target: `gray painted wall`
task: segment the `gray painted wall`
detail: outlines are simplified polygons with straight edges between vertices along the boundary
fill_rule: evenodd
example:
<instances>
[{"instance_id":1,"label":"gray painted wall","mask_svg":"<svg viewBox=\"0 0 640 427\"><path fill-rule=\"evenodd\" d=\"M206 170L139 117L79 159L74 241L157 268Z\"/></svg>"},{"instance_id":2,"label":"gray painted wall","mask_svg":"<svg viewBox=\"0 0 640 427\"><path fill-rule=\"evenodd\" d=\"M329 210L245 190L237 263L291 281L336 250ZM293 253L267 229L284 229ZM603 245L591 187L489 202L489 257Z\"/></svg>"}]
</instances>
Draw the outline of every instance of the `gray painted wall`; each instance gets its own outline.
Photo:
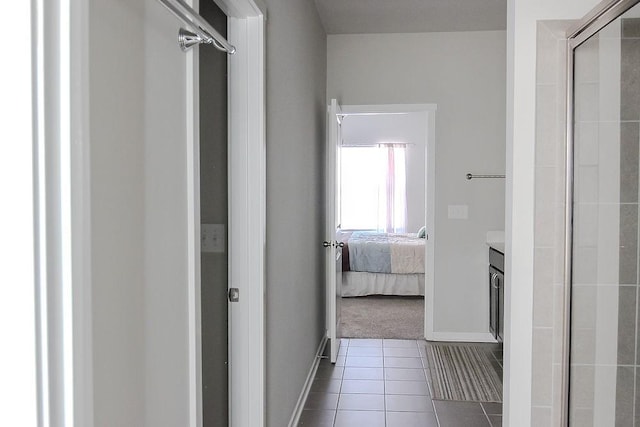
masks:
<instances>
[{"instance_id":1,"label":"gray painted wall","mask_svg":"<svg viewBox=\"0 0 640 427\"><path fill-rule=\"evenodd\" d=\"M89 8L90 135L91 201L91 244L94 394L93 398L95 426L144 426L144 180L145 176L144 161L144 56L140 41L130 45L131 40L144 40L144 29L140 24L144 18L144 2L92 1Z\"/></svg>"},{"instance_id":2,"label":"gray painted wall","mask_svg":"<svg viewBox=\"0 0 640 427\"><path fill-rule=\"evenodd\" d=\"M437 104L436 121L435 176L435 302L434 331L468 338L485 337L488 331L488 296L486 231L504 229L504 180L465 180L466 173L505 173L505 66L506 50L505 31L487 31L483 32L335 35L328 36L328 98L337 98L344 104L381 104L426 103ZM448 205L468 205L468 220L448 219Z\"/></svg>"},{"instance_id":3,"label":"gray painted wall","mask_svg":"<svg viewBox=\"0 0 640 427\"><path fill-rule=\"evenodd\" d=\"M144 86L145 108L145 157L144 161L145 177L145 293L144 297L145 313L145 426L163 426L184 425L189 415L189 358L188 273L189 269L188 248L187 139L186 94L185 81L187 73L184 55L176 45L176 33L179 23L157 0L145 0Z\"/></svg>"},{"instance_id":4,"label":"gray painted wall","mask_svg":"<svg viewBox=\"0 0 640 427\"><path fill-rule=\"evenodd\" d=\"M91 178L93 299L94 403L96 426L183 425L188 417L187 213L186 182L186 128L183 54L175 44L176 20L156 1L96 0L90 7ZM267 199L267 425L276 427L287 425L324 332L323 224L324 220L324 156L326 73L326 38L312 1L286 0L267 0Z\"/></svg>"},{"instance_id":5,"label":"gray painted wall","mask_svg":"<svg viewBox=\"0 0 640 427\"><path fill-rule=\"evenodd\" d=\"M322 246L324 223L324 156L326 104L326 37L312 0L267 0L268 18L266 22L267 112L267 235L266 262L267 275L266 290L267 344L266 379L267 401L267 426L278 427L287 425L313 360L315 351L324 333L324 250Z\"/></svg>"},{"instance_id":6,"label":"gray painted wall","mask_svg":"<svg viewBox=\"0 0 640 427\"><path fill-rule=\"evenodd\" d=\"M90 4L89 28L90 130L91 227L94 417L96 426L166 426L185 425L189 412L187 284L188 280L187 235L185 76L184 55L176 45L176 20L155 0L124 2L120 0L96 0Z\"/></svg>"}]
</instances>

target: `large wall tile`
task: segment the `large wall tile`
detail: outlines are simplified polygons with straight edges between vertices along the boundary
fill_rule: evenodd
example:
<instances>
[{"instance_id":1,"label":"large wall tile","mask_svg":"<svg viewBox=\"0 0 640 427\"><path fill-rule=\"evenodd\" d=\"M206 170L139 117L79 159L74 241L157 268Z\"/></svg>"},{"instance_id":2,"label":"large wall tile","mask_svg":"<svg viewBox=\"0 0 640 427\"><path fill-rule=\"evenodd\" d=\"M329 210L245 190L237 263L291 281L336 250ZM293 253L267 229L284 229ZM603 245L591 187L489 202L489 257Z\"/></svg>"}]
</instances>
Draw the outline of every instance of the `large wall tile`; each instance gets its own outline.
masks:
<instances>
[{"instance_id":1,"label":"large wall tile","mask_svg":"<svg viewBox=\"0 0 640 427\"><path fill-rule=\"evenodd\" d=\"M635 367L618 367L617 373L615 411L615 426L624 427L634 427L635 382Z\"/></svg>"},{"instance_id":2,"label":"large wall tile","mask_svg":"<svg viewBox=\"0 0 640 427\"><path fill-rule=\"evenodd\" d=\"M620 164L619 168L620 180L620 203L638 203L638 195L639 143L639 122L624 122L620 124Z\"/></svg>"},{"instance_id":3,"label":"large wall tile","mask_svg":"<svg viewBox=\"0 0 640 427\"><path fill-rule=\"evenodd\" d=\"M637 305L636 301L637 293L637 286L622 286L619 288L618 317L618 337L617 341L618 365L632 365L635 363L636 341L636 317Z\"/></svg>"},{"instance_id":4,"label":"large wall tile","mask_svg":"<svg viewBox=\"0 0 640 427\"><path fill-rule=\"evenodd\" d=\"M619 283L624 285L631 284L635 285L638 284L637 274L638 264L638 204L631 204L629 205L620 205L619 210L620 219L619 244Z\"/></svg>"}]
</instances>

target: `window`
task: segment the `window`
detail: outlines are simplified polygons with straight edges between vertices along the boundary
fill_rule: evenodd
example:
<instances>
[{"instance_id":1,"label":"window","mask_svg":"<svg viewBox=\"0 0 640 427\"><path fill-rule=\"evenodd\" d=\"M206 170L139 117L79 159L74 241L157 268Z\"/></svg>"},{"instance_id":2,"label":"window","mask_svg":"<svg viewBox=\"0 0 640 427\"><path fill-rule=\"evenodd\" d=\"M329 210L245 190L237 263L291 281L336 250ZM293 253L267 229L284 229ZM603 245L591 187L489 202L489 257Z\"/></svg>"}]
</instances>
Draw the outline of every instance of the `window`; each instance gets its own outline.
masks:
<instances>
[{"instance_id":1,"label":"window","mask_svg":"<svg viewBox=\"0 0 640 427\"><path fill-rule=\"evenodd\" d=\"M390 144L371 146L342 146L341 151L341 223L343 229L360 229L394 233L404 233L406 229L406 183L405 144Z\"/></svg>"}]
</instances>

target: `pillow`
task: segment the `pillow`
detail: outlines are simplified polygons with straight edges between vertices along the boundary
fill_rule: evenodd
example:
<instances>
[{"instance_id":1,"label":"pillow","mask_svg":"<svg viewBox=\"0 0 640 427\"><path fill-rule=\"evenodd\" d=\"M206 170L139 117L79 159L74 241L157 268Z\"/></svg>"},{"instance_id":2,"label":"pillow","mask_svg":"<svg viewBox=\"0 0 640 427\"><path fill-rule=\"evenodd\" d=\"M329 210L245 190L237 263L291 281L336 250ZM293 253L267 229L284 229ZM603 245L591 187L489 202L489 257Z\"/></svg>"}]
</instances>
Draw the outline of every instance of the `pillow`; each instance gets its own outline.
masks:
<instances>
[{"instance_id":1,"label":"pillow","mask_svg":"<svg viewBox=\"0 0 640 427\"><path fill-rule=\"evenodd\" d=\"M418 230L417 237L421 238L425 238L426 236L426 226L423 226Z\"/></svg>"}]
</instances>

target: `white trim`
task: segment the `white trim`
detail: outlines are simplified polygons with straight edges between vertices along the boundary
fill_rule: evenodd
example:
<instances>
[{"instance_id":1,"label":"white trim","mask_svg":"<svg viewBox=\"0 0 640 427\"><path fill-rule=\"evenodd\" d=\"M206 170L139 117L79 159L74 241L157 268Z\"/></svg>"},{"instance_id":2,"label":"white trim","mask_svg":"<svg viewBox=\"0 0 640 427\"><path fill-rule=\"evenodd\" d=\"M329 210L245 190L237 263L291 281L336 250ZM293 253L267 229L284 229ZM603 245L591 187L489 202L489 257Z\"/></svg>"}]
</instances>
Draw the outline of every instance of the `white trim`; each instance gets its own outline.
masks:
<instances>
[{"instance_id":1,"label":"white trim","mask_svg":"<svg viewBox=\"0 0 640 427\"><path fill-rule=\"evenodd\" d=\"M215 2L226 15L230 17L240 18L261 17L266 17L266 7L261 0L214 0Z\"/></svg>"},{"instance_id":2,"label":"white trim","mask_svg":"<svg viewBox=\"0 0 640 427\"><path fill-rule=\"evenodd\" d=\"M397 114L413 112L434 112L438 109L436 104L373 104L369 105L342 105L342 112L346 115L379 114Z\"/></svg>"},{"instance_id":3,"label":"white trim","mask_svg":"<svg viewBox=\"0 0 640 427\"><path fill-rule=\"evenodd\" d=\"M228 40L237 47L237 53L229 57L229 266L229 286L240 289L240 301L229 305L230 377L230 426L259 427L264 426L265 390L265 314L264 310L266 217L266 177L264 47L264 19L260 17L239 18L229 17Z\"/></svg>"},{"instance_id":4,"label":"white trim","mask_svg":"<svg viewBox=\"0 0 640 427\"><path fill-rule=\"evenodd\" d=\"M34 1L33 19L33 52L32 56L34 75L33 81L34 125L33 146L34 168L34 251L36 304L37 377L38 411L38 420L41 425L47 426L50 412L49 400L48 345L47 307L46 264L46 196L45 190L46 186L44 159L45 144L44 119L45 114L44 91L44 81L45 77L44 60L45 52L44 45L44 11L43 0Z\"/></svg>"},{"instance_id":5,"label":"white trim","mask_svg":"<svg viewBox=\"0 0 640 427\"><path fill-rule=\"evenodd\" d=\"M454 342L467 342L490 343L496 343L496 340L492 334L488 332L471 333L457 332L433 332L433 341Z\"/></svg>"},{"instance_id":6,"label":"white trim","mask_svg":"<svg viewBox=\"0 0 640 427\"><path fill-rule=\"evenodd\" d=\"M300 420L304 406L310 391L320 363L323 357L324 350L328 340L326 334L322 339L317 349L316 354L311 366L300 395L295 407L288 425L288 427L296 427Z\"/></svg>"},{"instance_id":7,"label":"white trim","mask_svg":"<svg viewBox=\"0 0 640 427\"><path fill-rule=\"evenodd\" d=\"M89 128L88 105L88 42L85 36L88 23L88 6L80 0L35 1L34 19L36 42L34 46L34 63L36 152L35 225L37 264L36 271L38 339L38 377L39 417L41 425L93 425L92 328L91 299L89 148L87 137Z\"/></svg>"},{"instance_id":8,"label":"white trim","mask_svg":"<svg viewBox=\"0 0 640 427\"><path fill-rule=\"evenodd\" d=\"M375 105L345 105L341 106L343 115L384 114L398 114L414 112L423 112L427 114L427 138L425 148L425 182L426 196L425 223L427 227L427 241L425 289L425 296L424 337L428 340L437 340L434 330L434 309L435 287L434 279L435 275L435 260L436 240L435 221L436 203L435 194L436 176L435 172L436 156L436 136L435 129L436 125L435 116L437 109L437 104L379 104Z\"/></svg>"},{"instance_id":9,"label":"white trim","mask_svg":"<svg viewBox=\"0 0 640 427\"><path fill-rule=\"evenodd\" d=\"M201 286L200 220L200 186L199 151L200 129L199 80L199 49L193 49L186 53L186 113L187 167L187 243L188 281L187 285L188 299L188 370L189 392L189 427L199 427L203 426L202 407L202 354L201 331ZM198 10L198 0L193 0L192 6Z\"/></svg>"},{"instance_id":10,"label":"white trim","mask_svg":"<svg viewBox=\"0 0 640 427\"><path fill-rule=\"evenodd\" d=\"M339 194L340 177L338 172L340 171L340 154L338 148L341 142L342 122L341 116L342 112L340 104L335 99L331 99L328 109L328 114L326 123L325 160L325 241L332 241L337 238L336 234L340 223L339 212L340 200L338 200ZM326 294L325 305L326 332L329 342L329 357L331 363L336 363L340 345L341 299L342 289L341 270L341 251L333 246L325 251L325 290Z\"/></svg>"},{"instance_id":11,"label":"white trim","mask_svg":"<svg viewBox=\"0 0 640 427\"><path fill-rule=\"evenodd\" d=\"M91 249L91 205L90 142L88 137L90 133L89 98L89 39L83 36L89 33L89 6L85 0L71 0L70 21L71 41L70 76L71 80L70 95L71 116L70 120L71 156L71 206L73 301L72 319L73 323L74 421L75 425L93 425L94 419L93 406L94 402L93 385L93 337L92 292L91 280L92 276Z\"/></svg>"},{"instance_id":12,"label":"white trim","mask_svg":"<svg viewBox=\"0 0 640 427\"><path fill-rule=\"evenodd\" d=\"M426 166L425 176L426 204L425 214L427 253L426 261L425 296L424 337L428 340L433 340L434 328L435 306L435 256L437 236L435 224L436 210L436 199L435 195L436 183L436 136L435 107L431 110L427 110L427 143L425 153L426 158L425 162Z\"/></svg>"},{"instance_id":13,"label":"white trim","mask_svg":"<svg viewBox=\"0 0 640 427\"><path fill-rule=\"evenodd\" d=\"M0 287L2 291L0 302L0 334L4 348L0 355L0 425L7 426L21 425L30 426L38 425L38 392L36 366L38 361L36 328L37 290L34 286L35 279L34 240L34 182L36 165L33 160L36 148L36 134L33 122L35 97L32 70L36 39L35 22L31 19L36 15L39 6L36 1L4 2L3 16L10 17L0 30L3 39L7 40L16 34L20 34L20 42L6 45L1 54L7 66L0 68L0 141L0 192L4 208L0 213Z\"/></svg>"}]
</instances>

